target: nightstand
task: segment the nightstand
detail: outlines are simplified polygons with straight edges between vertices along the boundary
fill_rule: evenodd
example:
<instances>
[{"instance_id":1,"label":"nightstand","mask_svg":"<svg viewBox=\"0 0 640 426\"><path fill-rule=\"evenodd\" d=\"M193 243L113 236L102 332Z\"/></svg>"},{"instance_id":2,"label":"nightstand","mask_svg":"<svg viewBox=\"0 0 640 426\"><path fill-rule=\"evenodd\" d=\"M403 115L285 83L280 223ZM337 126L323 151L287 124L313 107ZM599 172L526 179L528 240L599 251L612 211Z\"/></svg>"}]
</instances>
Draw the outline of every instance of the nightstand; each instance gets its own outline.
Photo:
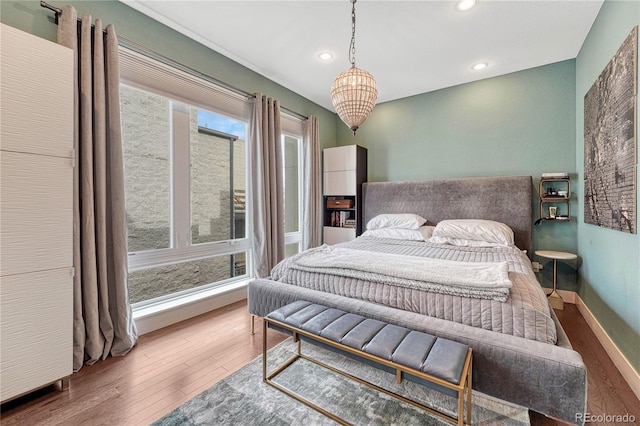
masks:
<instances>
[{"instance_id":1,"label":"nightstand","mask_svg":"<svg viewBox=\"0 0 640 426\"><path fill-rule=\"evenodd\" d=\"M557 291L557 260L572 260L577 258L576 254L567 252L553 251L539 250L534 252L538 256L550 259L553 259L553 291L548 295L549 303L552 308L562 310L564 309L564 302L562 298Z\"/></svg>"}]
</instances>

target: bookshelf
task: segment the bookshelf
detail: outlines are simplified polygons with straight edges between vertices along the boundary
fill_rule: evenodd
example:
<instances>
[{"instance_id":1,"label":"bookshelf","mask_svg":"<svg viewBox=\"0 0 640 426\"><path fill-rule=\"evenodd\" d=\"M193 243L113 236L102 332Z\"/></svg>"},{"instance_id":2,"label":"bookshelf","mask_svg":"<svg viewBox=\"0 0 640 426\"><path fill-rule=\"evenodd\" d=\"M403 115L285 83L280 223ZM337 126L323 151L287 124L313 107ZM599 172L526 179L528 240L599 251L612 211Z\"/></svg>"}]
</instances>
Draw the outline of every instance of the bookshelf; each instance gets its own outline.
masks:
<instances>
[{"instance_id":1,"label":"bookshelf","mask_svg":"<svg viewBox=\"0 0 640 426\"><path fill-rule=\"evenodd\" d=\"M361 187L367 178L367 149L357 145L352 145L324 149L323 183L324 213L323 236L325 244L335 244L352 240L362 233L362 196Z\"/></svg>"}]
</instances>

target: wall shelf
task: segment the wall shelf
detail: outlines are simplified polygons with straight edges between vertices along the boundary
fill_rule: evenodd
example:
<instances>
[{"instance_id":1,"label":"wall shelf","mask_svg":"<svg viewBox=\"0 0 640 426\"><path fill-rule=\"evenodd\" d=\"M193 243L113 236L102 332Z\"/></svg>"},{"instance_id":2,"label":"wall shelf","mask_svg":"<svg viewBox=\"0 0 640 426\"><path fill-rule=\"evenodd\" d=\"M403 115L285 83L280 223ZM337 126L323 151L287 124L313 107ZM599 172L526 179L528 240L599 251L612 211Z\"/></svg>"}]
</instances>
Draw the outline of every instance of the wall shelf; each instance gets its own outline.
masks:
<instances>
[{"instance_id":1,"label":"wall shelf","mask_svg":"<svg viewBox=\"0 0 640 426\"><path fill-rule=\"evenodd\" d=\"M541 177L539 184L539 219L536 223L543 222L567 222L571 220L571 184L569 178L555 178Z\"/></svg>"}]
</instances>

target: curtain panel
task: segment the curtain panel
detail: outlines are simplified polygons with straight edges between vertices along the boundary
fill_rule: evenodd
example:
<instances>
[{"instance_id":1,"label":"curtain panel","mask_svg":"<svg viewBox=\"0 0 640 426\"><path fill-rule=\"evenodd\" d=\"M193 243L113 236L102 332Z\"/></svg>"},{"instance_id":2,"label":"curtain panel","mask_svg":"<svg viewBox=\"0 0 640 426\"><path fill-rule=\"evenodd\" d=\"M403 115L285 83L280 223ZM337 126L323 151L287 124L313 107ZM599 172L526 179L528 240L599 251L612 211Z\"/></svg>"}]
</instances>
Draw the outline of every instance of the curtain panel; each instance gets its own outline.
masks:
<instances>
[{"instance_id":1,"label":"curtain panel","mask_svg":"<svg viewBox=\"0 0 640 426\"><path fill-rule=\"evenodd\" d=\"M100 19L96 20L93 29L90 15L83 15L79 26L75 8L63 5L58 28L58 43L75 51L75 75L74 106L75 110L74 147L76 153L74 179L74 352L74 372L86 364L90 365L110 355L115 356L125 355L135 345L137 334L129 301L127 283L127 232L124 199L124 178L120 118L118 47L114 26L108 25L104 33Z\"/></svg>"},{"instance_id":2,"label":"curtain panel","mask_svg":"<svg viewBox=\"0 0 640 426\"><path fill-rule=\"evenodd\" d=\"M278 101L256 93L251 113L249 125L250 143L250 154L253 213L253 236L254 270L256 277L261 278L268 277L272 268L284 258L284 218L283 161L281 141L280 106Z\"/></svg>"},{"instance_id":3,"label":"curtain panel","mask_svg":"<svg viewBox=\"0 0 640 426\"><path fill-rule=\"evenodd\" d=\"M304 124L303 147L303 171L304 175L303 208L302 249L303 250L319 246L322 240L322 200L321 178L322 174L320 156L319 121L316 116L310 116Z\"/></svg>"}]
</instances>

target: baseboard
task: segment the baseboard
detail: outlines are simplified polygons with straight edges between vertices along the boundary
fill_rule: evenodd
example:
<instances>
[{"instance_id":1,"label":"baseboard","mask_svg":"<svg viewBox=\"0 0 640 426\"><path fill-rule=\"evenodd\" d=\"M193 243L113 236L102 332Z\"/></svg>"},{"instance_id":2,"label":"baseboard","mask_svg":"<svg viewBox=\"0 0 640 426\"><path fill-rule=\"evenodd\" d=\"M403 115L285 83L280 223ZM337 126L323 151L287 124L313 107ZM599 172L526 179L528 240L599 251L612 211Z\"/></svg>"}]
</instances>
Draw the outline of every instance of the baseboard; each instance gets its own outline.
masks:
<instances>
[{"instance_id":1,"label":"baseboard","mask_svg":"<svg viewBox=\"0 0 640 426\"><path fill-rule=\"evenodd\" d=\"M580 297L576 294L576 306L595 335L598 340L602 345L614 364L630 387L638 399L640 399L640 375L633 367L624 355L618 348L592 313Z\"/></svg>"},{"instance_id":2,"label":"baseboard","mask_svg":"<svg viewBox=\"0 0 640 426\"><path fill-rule=\"evenodd\" d=\"M248 281L242 281L194 295L175 301L134 310L133 316L139 336L179 322L211 311L247 298L246 288Z\"/></svg>"}]
</instances>

